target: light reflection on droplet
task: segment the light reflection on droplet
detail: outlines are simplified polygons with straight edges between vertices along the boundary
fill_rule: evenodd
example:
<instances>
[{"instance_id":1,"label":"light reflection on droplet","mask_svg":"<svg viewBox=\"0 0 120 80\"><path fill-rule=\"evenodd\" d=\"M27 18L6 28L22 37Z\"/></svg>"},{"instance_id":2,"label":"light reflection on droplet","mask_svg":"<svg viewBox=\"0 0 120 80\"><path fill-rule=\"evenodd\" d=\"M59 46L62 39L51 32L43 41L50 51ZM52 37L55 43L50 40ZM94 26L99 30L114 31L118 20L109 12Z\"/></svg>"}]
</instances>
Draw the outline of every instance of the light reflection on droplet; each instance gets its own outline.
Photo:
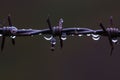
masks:
<instances>
[{"instance_id":1,"label":"light reflection on droplet","mask_svg":"<svg viewBox=\"0 0 120 80\"><path fill-rule=\"evenodd\" d=\"M62 18L59 20L63 23L64 22Z\"/></svg>"},{"instance_id":2,"label":"light reflection on droplet","mask_svg":"<svg viewBox=\"0 0 120 80\"><path fill-rule=\"evenodd\" d=\"M15 39L17 37L15 36L9 36L13 39Z\"/></svg>"},{"instance_id":3,"label":"light reflection on droplet","mask_svg":"<svg viewBox=\"0 0 120 80\"><path fill-rule=\"evenodd\" d=\"M40 32L38 35L42 35Z\"/></svg>"},{"instance_id":4,"label":"light reflection on droplet","mask_svg":"<svg viewBox=\"0 0 120 80\"><path fill-rule=\"evenodd\" d=\"M80 34L78 36L80 37L84 35Z\"/></svg>"},{"instance_id":5,"label":"light reflection on droplet","mask_svg":"<svg viewBox=\"0 0 120 80\"><path fill-rule=\"evenodd\" d=\"M61 37L62 40L66 40L68 38L66 37Z\"/></svg>"},{"instance_id":6,"label":"light reflection on droplet","mask_svg":"<svg viewBox=\"0 0 120 80\"><path fill-rule=\"evenodd\" d=\"M99 37L99 35L95 34L90 34L94 37Z\"/></svg>"},{"instance_id":7,"label":"light reflection on droplet","mask_svg":"<svg viewBox=\"0 0 120 80\"><path fill-rule=\"evenodd\" d=\"M52 42L53 45L57 44L55 43L57 42Z\"/></svg>"},{"instance_id":8,"label":"light reflection on droplet","mask_svg":"<svg viewBox=\"0 0 120 80\"><path fill-rule=\"evenodd\" d=\"M54 37L52 36L48 37L44 36L44 39L46 40L50 40Z\"/></svg>"},{"instance_id":9,"label":"light reflection on droplet","mask_svg":"<svg viewBox=\"0 0 120 80\"><path fill-rule=\"evenodd\" d=\"M96 37L92 37L93 40L97 40L96 41L100 39L100 36Z\"/></svg>"},{"instance_id":10,"label":"light reflection on droplet","mask_svg":"<svg viewBox=\"0 0 120 80\"><path fill-rule=\"evenodd\" d=\"M112 39L113 44L114 43L118 42L118 39Z\"/></svg>"},{"instance_id":11,"label":"light reflection on droplet","mask_svg":"<svg viewBox=\"0 0 120 80\"><path fill-rule=\"evenodd\" d=\"M2 35L3 34L0 34L0 38Z\"/></svg>"},{"instance_id":12,"label":"light reflection on droplet","mask_svg":"<svg viewBox=\"0 0 120 80\"><path fill-rule=\"evenodd\" d=\"M61 38L62 40L66 40L67 38L67 37L66 33L62 33Z\"/></svg>"},{"instance_id":13,"label":"light reflection on droplet","mask_svg":"<svg viewBox=\"0 0 120 80\"><path fill-rule=\"evenodd\" d=\"M90 36L92 34L87 34L87 36Z\"/></svg>"},{"instance_id":14,"label":"light reflection on droplet","mask_svg":"<svg viewBox=\"0 0 120 80\"><path fill-rule=\"evenodd\" d=\"M56 43L56 39L54 38L51 39L51 44L55 45Z\"/></svg>"}]
</instances>

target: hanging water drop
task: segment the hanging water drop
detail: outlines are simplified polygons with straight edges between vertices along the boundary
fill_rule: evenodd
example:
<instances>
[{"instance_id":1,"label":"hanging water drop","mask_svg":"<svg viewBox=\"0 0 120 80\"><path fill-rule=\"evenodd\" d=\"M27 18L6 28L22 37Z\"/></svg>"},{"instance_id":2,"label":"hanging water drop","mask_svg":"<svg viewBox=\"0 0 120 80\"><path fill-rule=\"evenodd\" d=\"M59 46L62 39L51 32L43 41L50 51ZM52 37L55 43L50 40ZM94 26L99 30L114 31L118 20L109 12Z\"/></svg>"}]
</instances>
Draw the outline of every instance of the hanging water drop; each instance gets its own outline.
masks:
<instances>
[{"instance_id":1,"label":"hanging water drop","mask_svg":"<svg viewBox=\"0 0 120 80\"><path fill-rule=\"evenodd\" d=\"M61 37L62 40L66 40L68 38L66 37Z\"/></svg>"},{"instance_id":2,"label":"hanging water drop","mask_svg":"<svg viewBox=\"0 0 120 80\"><path fill-rule=\"evenodd\" d=\"M56 40L55 42L50 43L54 45L56 44Z\"/></svg>"},{"instance_id":3,"label":"hanging water drop","mask_svg":"<svg viewBox=\"0 0 120 80\"><path fill-rule=\"evenodd\" d=\"M84 35L80 34L78 36L80 37Z\"/></svg>"},{"instance_id":4,"label":"hanging water drop","mask_svg":"<svg viewBox=\"0 0 120 80\"><path fill-rule=\"evenodd\" d=\"M61 39L64 40L66 40L67 39L66 34L67 33L62 33Z\"/></svg>"},{"instance_id":5,"label":"hanging water drop","mask_svg":"<svg viewBox=\"0 0 120 80\"><path fill-rule=\"evenodd\" d=\"M92 34L87 34L87 36L90 36Z\"/></svg>"},{"instance_id":6,"label":"hanging water drop","mask_svg":"<svg viewBox=\"0 0 120 80\"><path fill-rule=\"evenodd\" d=\"M92 35L92 39L95 40L99 40L100 39L100 35L94 34L90 34Z\"/></svg>"},{"instance_id":7,"label":"hanging water drop","mask_svg":"<svg viewBox=\"0 0 120 80\"><path fill-rule=\"evenodd\" d=\"M40 32L38 35L42 35Z\"/></svg>"},{"instance_id":8,"label":"hanging water drop","mask_svg":"<svg viewBox=\"0 0 120 80\"><path fill-rule=\"evenodd\" d=\"M118 39L112 39L113 44L114 43L117 43L118 41Z\"/></svg>"},{"instance_id":9,"label":"hanging water drop","mask_svg":"<svg viewBox=\"0 0 120 80\"><path fill-rule=\"evenodd\" d=\"M56 39L54 38L51 39L51 44L55 45L56 43Z\"/></svg>"},{"instance_id":10,"label":"hanging water drop","mask_svg":"<svg viewBox=\"0 0 120 80\"><path fill-rule=\"evenodd\" d=\"M13 39L15 39L17 37L15 36L9 36Z\"/></svg>"},{"instance_id":11,"label":"hanging water drop","mask_svg":"<svg viewBox=\"0 0 120 80\"><path fill-rule=\"evenodd\" d=\"M91 33L92 37L98 37L100 36L96 34L92 34Z\"/></svg>"},{"instance_id":12,"label":"hanging water drop","mask_svg":"<svg viewBox=\"0 0 120 80\"><path fill-rule=\"evenodd\" d=\"M0 34L0 38L2 35L3 34Z\"/></svg>"},{"instance_id":13,"label":"hanging water drop","mask_svg":"<svg viewBox=\"0 0 120 80\"><path fill-rule=\"evenodd\" d=\"M46 40L50 40L54 37L52 36L48 37L44 36L44 39Z\"/></svg>"},{"instance_id":14,"label":"hanging water drop","mask_svg":"<svg viewBox=\"0 0 120 80\"><path fill-rule=\"evenodd\" d=\"M96 37L92 37L93 40L97 40L96 41L100 39L100 36Z\"/></svg>"}]
</instances>

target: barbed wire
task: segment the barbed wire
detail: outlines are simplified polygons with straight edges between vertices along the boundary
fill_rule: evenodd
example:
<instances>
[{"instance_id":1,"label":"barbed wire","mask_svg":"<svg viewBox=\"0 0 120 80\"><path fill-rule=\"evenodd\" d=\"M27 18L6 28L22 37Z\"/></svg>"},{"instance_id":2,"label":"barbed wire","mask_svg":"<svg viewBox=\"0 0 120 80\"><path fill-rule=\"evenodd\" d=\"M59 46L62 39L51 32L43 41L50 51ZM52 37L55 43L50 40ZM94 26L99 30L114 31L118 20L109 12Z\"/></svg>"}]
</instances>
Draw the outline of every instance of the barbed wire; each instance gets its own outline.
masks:
<instances>
[{"instance_id":1,"label":"barbed wire","mask_svg":"<svg viewBox=\"0 0 120 80\"><path fill-rule=\"evenodd\" d=\"M52 27L49 17L48 17L47 21L48 25L48 28L44 29L18 29L12 24L10 15L8 15L8 21L9 25L8 26L4 26L1 28L0 29L0 36L2 36L1 51L3 51L4 46L6 37L10 37L13 45L15 45L15 37L24 36L42 35L52 35L49 38L45 37L43 37L47 40L50 40L51 45L51 49L53 52L55 48L54 47L56 43L56 38L54 37L58 37L60 42L60 46L62 49L63 45L63 41L66 40L66 36L72 35L76 35L80 36L85 35L89 36L92 35L92 38L95 40L99 40L100 36L104 36L108 37L108 38L111 48L110 54L111 56L114 49L114 42L115 44L118 43L118 39L116 38L120 37L120 30L118 28L114 27L112 16L110 18L110 26L109 28L105 28L103 24L102 25L101 21L99 25L101 29L94 30L89 28L80 28L78 27L74 28L76 27L70 28L63 28L62 23L63 23L63 19L61 18L59 21L58 26L56 26Z\"/></svg>"}]
</instances>

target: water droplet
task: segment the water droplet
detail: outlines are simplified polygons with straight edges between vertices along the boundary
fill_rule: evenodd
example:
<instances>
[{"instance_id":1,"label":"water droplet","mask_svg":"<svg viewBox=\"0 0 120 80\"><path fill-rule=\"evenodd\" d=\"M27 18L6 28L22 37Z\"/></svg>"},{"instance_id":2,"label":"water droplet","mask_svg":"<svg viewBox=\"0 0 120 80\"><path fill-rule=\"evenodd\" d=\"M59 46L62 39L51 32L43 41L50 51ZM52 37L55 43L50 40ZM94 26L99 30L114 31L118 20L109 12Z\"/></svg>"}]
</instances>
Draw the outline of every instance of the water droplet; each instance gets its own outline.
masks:
<instances>
[{"instance_id":1,"label":"water droplet","mask_svg":"<svg viewBox=\"0 0 120 80\"><path fill-rule=\"evenodd\" d=\"M95 40L99 40L100 39L100 35L94 34L90 34L92 35L92 39Z\"/></svg>"},{"instance_id":2,"label":"water droplet","mask_svg":"<svg viewBox=\"0 0 120 80\"><path fill-rule=\"evenodd\" d=\"M118 39L112 39L113 44L114 43L118 42Z\"/></svg>"},{"instance_id":3,"label":"water droplet","mask_svg":"<svg viewBox=\"0 0 120 80\"><path fill-rule=\"evenodd\" d=\"M81 34L77 35L80 37L83 35Z\"/></svg>"},{"instance_id":4,"label":"water droplet","mask_svg":"<svg viewBox=\"0 0 120 80\"><path fill-rule=\"evenodd\" d=\"M56 43L57 42L53 42L51 43L55 45Z\"/></svg>"},{"instance_id":5,"label":"water droplet","mask_svg":"<svg viewBox=\"0 0 120 80\"><path fill-rule=\"evenodd\" d=\"M100 36L96 37L92 37L93 40L99 40L100 38Z\"/></svg>"},{"instance_id":6,"label":"water droplet","mask_svg":"<svg viewBox=\"0 0 120 80\"><path fill-rule=\"evenodd\" d=\"M87 34L87 36L90 36L92 34Z\"/></svg>"},{"instance_id":7,"label":"water droplet","mask_svg":"<svg viewBox=\"0 0 120 80\"><path fill-rule=\"evenodd\" d=\"M54 38L51 39L51 44L55 45L56 43L56 39Z\"/></svg>"},{"instance_id":8,"label":"water droplet","mask_svg":"<svg viewBox=\"0 0 120 80\"><path fill-rule=\"evenodd\" d=\"M66 40L67 39L66 34L67 33L62 33L61 39L64 40Z\"/></svg>"},{"instance_id":9,"label":"water droplet","mask_svg":"<svg viewBox=\"0 0 120 80\"><path fill-rule=\"evenodd\" d=\"M38 35L42 35L40 32Z\"/></svg>"},{"instance_id":10,"label":"water droplet","mask_svg":"<svg viewBox=\"0 0 120 80\"><path fill-rule=\"evenodd\" d=\"M3 34L0 34L0 38L2 35Z\"/></svg>"},{"instance_id":11,"label":"water droplet","mask_svg":"<svg viewBox=\"0 0 120 80\"><path fill-rule=\"evenodd\" d=\"M66 40L68 38L66 37L61 37L62 40Z\"/></svg>"},{"instance_id":12,"label":"water droplet","mask_svg":"<svg viewBox=\"0 0 120 80\"><path fill-rule=\"evenodd\" d=\"M9 36L13 39L15 39L17 37L15 36Z\"/></svg>"},{"instance_id":13,"label":"water droplet","mask_svg":"<svg viewBox=\"0 0 120 80\"><path fill-rule=\"evenodd\" d=\"M64 22L62 18L59 20L63 23Z\"/></svg>"},{"instance_id":14,"label":"water droplet","mask_svg":"<svg viewBox=\"0 0 120 80\"><path fill-rule=\"evenodd\" d=\"M90 34L94 37L99 37L99 35L95 34Z\"/></svg>"},{"instance_id":15,"label":"water droplet","mask_svg":"<svg viewBox=\"0 0 120 80\"><path fill-rule=\"evenodd\" d=\"M52 36L48 37L44 36L45 40L50 40L54 37Z\"/></svg>"}]
</instances>

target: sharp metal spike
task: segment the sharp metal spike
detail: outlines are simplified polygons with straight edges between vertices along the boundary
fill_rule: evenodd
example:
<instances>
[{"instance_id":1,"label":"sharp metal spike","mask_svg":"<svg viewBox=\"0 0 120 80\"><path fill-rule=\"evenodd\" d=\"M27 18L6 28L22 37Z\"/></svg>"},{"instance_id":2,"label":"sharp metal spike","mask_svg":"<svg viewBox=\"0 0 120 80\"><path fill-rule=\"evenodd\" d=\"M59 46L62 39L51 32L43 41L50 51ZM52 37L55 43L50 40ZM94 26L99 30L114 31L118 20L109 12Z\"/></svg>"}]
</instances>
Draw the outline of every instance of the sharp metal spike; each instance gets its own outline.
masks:
<instances>
[{"instance_id":1,"label":"sharp metal spike","mask_svg":"<svg viewBox=\"0 0 120 80\"><path fill-rule=\"evenodd\" d=\"M3 51L5 42L5 38L7 37L3 36L2 35L2 40L1 47L1 51Z\"/></svg>"},{"instance_id":2,"label":"sharp metal spike","mask_svg":"<svg viewBox=\"0 0 120 80\"><path fill-rule=\"evenodd\" d=\"M52 32L52 28L51 23L49 17L49 15L47 21L50 31L51 30Z\"/></svg>"},{"instance_id":3,"label":"sharp metal spike","mask_svg":"<svg viewBox=\"0 0 120 80\"><path fill-rule=\"evenodd\" d=\"M12 39L12 44L15 45L15 39Z\"/></svg>"},{"instance_id":4,"label":"sharp metal spike","mask_svg":"<svg viewBox=\"0 0 120 80\"><path fill-rule=\"evenodd\" d=\"M59 27L62 27L63 21L62 17L59 21Z\"/></svg>"},{"instance_id":5,"label":"sharp metal spike","mask_svg":"<svg viewBox=\"0 0 120 80\"><path fill-rule=\"evenodd\" d=\"M100 23L100 27L102 28L105 33L106 31L106 33L108 37L109 42L111 47L111 52L110 54L111 56L114 48L111 36L109 32L107 31L106 30L102 23Z\"/></svg>"},{"instance_id":6,"label":"sharp metal spike","mask_svg":"<svg viewBox=\"0 0 120 80\"><path fill-rule=\"evenodd\" d=\"M0 21L0 27L3 27L4 26L1 20Z\"/></svg>"},{"instance_id":7,"label":"sharp metal spike","mask_svg":"<svg viewBox=\"0 0 120 80\"><path fill-rule=\"evenodd\" d=\"M10 13L8 16L8 21L10 28L12 26L11 17Z\"/></svg>"},{"instance_id":8,"label":"sharp metal spike","mask_svg":"<svg viewBox=\"0 0 120 80\"><path fill-rule=\"evenodd\" d=\"M62 41L61 36L59 36L60 44L61 49L63 46L63 39Z\"/></svg>"},{"instance_id":9,"label":"sharp metal spike","mask_svg":"<svg viewBox=\"0 0 120 80\"><path fill-rule=\"evenodd\" d=\"M111 36L109 32L108 33L108 39L111 47L111 51L110 55L111 57L114 47Z\"/></svg>"},{"instance_id":10,"label":"sharp metal spike","mask_svg":"<svg viewBox=\"0 0 120 80\"><path fill-rule=\"evenodd\" d=\"M101 22L99 26L103 29L104 32L107 32L105 28Z\"/></svg>"},{"instance_id":11,"label":"sharp metal spike","mask_svg":"<svg viewBox=\"0 0 120 80\"><path fill-rule=\"evenodd\" d=\"M114 17L110 16L110 27L113 27L113 18Z\"/></svg>"}]
</instances>

